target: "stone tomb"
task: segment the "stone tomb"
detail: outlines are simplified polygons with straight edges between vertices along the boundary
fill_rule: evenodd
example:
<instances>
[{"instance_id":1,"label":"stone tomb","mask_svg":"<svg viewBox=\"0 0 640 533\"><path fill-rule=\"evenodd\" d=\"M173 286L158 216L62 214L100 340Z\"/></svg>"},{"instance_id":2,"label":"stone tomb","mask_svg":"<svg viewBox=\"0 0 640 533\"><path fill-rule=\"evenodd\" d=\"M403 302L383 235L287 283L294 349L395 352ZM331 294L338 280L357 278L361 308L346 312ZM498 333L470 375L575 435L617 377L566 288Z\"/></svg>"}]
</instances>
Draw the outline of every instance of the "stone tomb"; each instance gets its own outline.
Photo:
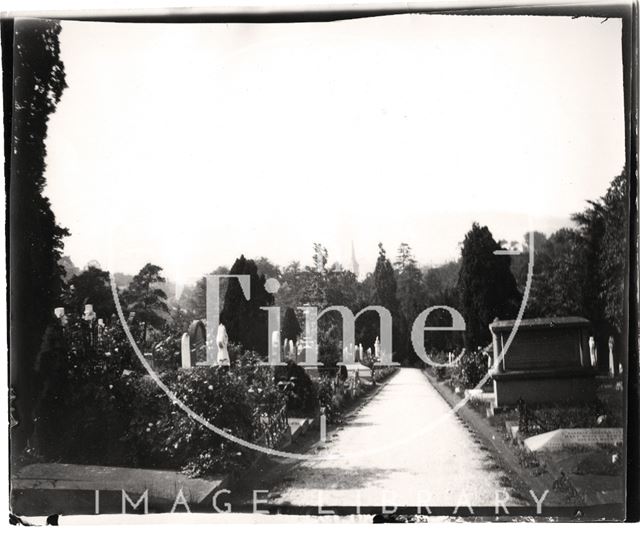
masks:
<instances>
[{"instance_id":1,"label":"stone tomb","mask_svg":"<svg viewBox=\"0 0 640 533\"><path fill-rule=\"evenodd\" d=\"M596 386L596 370L592 365L588 341L590 325L588 320L578 317L557 317L525 319L520 322L517 332L502 361L491 370L494 382L495 406L500 407L516 404L521 399L530 404L549 403L565 403L595 400ZM515 320L493 321L490 327L493 338L493 360L497 361L506 342L515 325Z\"/></svg>"}]
</instances>

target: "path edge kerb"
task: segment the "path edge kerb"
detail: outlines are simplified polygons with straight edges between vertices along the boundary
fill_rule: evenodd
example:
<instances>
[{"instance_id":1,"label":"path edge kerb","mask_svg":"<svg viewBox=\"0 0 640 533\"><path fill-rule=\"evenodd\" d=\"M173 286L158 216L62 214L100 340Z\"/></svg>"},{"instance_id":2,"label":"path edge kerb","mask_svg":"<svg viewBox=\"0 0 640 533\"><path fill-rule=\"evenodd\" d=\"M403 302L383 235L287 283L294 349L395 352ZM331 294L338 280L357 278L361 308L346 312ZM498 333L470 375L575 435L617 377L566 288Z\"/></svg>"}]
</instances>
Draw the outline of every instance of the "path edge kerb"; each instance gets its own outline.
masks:
<instances>
[{"instance_id":1,"label":"path edge kerb","mask_svg":"<svg viewBox=\"0 0 640 533\"><path fill-rule=\"evenodd\" d=\"M528 491L532 489L539 498L546 489L550 491L545 503L552 504L566 505L566 502L554 501L552 488L553 480L548 474L539 476L525 475L526 469L521 467L516 456L503 439L504 435L486 421L468 405L466 404L457 410L456 414L472 428L474 434L486 445L493 459L498 463L500 467L517 480L517 485L512 488L519 490L524 489L525 493L520 496L531 499ZM428 373L426 369L422 369L421 373L425 379L448 405L454 406L459 402L453 392L449 390L435 378Z\"/></svg>"}]
</instances>

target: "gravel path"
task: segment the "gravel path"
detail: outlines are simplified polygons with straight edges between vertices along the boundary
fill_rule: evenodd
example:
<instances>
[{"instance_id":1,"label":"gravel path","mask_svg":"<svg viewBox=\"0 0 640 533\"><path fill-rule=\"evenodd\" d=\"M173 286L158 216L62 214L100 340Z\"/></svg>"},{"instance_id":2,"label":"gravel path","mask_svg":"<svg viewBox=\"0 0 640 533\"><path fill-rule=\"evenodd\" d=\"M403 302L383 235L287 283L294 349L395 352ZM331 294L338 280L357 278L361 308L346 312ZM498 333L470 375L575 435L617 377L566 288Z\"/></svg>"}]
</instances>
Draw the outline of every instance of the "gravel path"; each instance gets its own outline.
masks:
<instances>
[{"instance_id":1,"label":"gravel path","mask_svg":"<svg viewBox=\"0 0 640 533\"><path fill-rule=\"evenodd\" d=\"M264 488L269 490L269 503L285 505L360 505L453 506L495 506L497 493L499 498L507 498L507 491L501 483L503 473L455 415L451 415L450 407L431 386L421 371L416 369L401 369L378 394L351 416L346 425L329 434L327 442L317 446L308 459L290 466L274 486ZM393 448L379 450L364 456L361 452L395 444ZM436 420L442 421L424 434L416 435ZM518 503L508 499L508 505Z\"/></svg>"}]
</instances>

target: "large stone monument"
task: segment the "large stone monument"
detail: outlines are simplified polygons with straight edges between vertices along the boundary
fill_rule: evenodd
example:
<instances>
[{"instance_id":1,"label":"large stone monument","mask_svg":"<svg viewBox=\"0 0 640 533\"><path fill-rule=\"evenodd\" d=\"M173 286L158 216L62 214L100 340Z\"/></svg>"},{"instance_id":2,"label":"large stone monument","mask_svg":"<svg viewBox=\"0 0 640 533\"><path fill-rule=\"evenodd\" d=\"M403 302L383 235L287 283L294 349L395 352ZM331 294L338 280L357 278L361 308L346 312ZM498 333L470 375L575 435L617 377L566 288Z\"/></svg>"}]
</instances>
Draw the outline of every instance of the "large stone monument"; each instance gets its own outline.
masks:
<instances>
[{"instance_id":1,"label":"large stone monument","mask_svg":"<svg viewBox=\"0 0 640 533\"><path fill-rule=\"evenodd\" d=\"M596 369L592 364L591 353L588 341L590 326L589 320L579 317L528 318L522 320L503 360L498 365L498 359L507 340L516 324L514 320L495 321L489 326L493 337L494 367L491 373L494 381L495 406L515 405L521 399L528 403L559 403L594 400L596 391Z\"/></svg>"}]
</instances>

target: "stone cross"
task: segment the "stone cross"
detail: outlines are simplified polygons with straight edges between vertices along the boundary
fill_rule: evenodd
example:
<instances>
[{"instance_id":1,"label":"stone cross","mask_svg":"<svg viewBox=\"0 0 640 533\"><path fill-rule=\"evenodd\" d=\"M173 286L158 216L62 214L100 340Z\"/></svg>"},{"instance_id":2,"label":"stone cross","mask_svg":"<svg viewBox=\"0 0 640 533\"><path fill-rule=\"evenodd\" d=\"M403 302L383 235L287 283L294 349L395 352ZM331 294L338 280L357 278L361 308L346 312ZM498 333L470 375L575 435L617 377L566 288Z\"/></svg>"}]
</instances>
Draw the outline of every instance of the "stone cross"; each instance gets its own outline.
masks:
<instances>
[{"instance_id":1,"label":"stone cross","mask_svg":"<svg viewBox=\"0 0 640 533\"><path fill-rule=\"evenodd\" d=\"M216 338L216 342L218 349L217 360L217 364L221 366L230 366L230 360L227 347L228 345L228 337L225 326L223 324L219 324Z\"/></svg>"},{"instance_id":2,"label":"stone cross","mask_svg":"<svg viewBox=\"0 0 640 533\"><path fill-rule=\"evenodd\" d=\"M191 368L191 358L190 341L188 333L184 332L181 338L181 368Z\"/></svg>"}]
</instances>

